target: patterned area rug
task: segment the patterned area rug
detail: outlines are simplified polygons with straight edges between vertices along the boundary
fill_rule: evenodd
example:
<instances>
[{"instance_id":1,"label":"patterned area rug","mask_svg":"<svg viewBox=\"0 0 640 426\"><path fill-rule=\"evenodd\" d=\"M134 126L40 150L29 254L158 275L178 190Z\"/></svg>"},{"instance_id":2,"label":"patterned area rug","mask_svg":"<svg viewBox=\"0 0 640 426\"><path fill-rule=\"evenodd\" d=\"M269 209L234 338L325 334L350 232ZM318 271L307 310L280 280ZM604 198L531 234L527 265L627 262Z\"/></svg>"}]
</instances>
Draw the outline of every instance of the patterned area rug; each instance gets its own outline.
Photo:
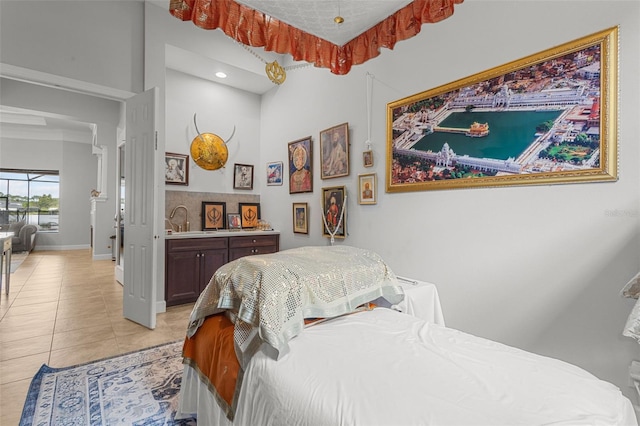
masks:
<instances>
[{"instance_id":1,"label":"patterned area rug","mask_svg":"<svg viewBox=\"0 0 640 426\"><path fill-rule=\"evenodd\" d=\"M195 425L196 421L192 419L175 420L175 415L178 404L178 394L182 377L182 341L151 347L149 349L77 366L56 369L43 365L32 381L27 397L20 422L20 426L41 425Z\"/></svg>"}]
</instances>

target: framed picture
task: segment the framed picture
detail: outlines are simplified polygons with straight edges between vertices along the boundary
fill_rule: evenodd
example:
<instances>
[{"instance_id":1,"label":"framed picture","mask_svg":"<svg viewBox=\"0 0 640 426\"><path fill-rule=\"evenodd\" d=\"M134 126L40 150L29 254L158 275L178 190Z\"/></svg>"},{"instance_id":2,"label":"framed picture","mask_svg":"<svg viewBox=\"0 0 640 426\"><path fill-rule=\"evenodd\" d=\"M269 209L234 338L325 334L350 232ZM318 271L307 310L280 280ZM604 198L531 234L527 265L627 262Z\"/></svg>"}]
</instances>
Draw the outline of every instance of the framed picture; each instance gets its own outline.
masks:
<instances>
[{"instance_id":1,"label":"framed picture","mask_svg":"<svg viewBox=\"0 0 640 426\"><path fill-rule=\"evenodd\" d=\"M267 186L275 186L282 185L283 181L283 162L272 162L267 164Z\"/></svg>"},{"instance_id":2,"label":"framed picture","mask_svg":"<svg viewBox=\"0 0 640 426\"><path fill-rule=\"evenodd\" d=\"M226 229L226 202L202 202L202 230L211 230Z\"/></svg>"},{"instance_id":3,"label":"framed picture","mask_svg":"<svg viewBox=\"0 0 640 426\"><path fill-rule=\"evenodd\" d=\"M335 187L322 188L323 223L323 236L339 238L345 238L346 234L346 228L347 216L345 200L346 198L346 186L339 186Z\"/></svg>"},{"instance_id":4,"label":"framed picture","mask_svg":"<svg viewBox=\"0 0 640 426\"><path fill-rule=\"evenodd\" d=\"M436 88L387 104L386 191L393 192L537 184L553 184L617 180L617 160L618 29L614 27Z\"/></svg>"},{"instance_id":5,"label":"framed picture","mask_svg":"<svg viewBox=\"0 0 640 426\"><path fill-rule=\"evenodd\" d=\"M288 143L289 175L289 193L304 193L313 191L312 148L312 141L310 135L309 137Z\"/></svg>"},{"instance_id":6,"label":"framed picture","mask_svg":"<svg viewBox=\"0 0 640 426\"><path fill-rule=\"evenodd\" d=\"M165 184L182 185L188 185L189 173L189 156L181 154L166 152L165 155Z\"/></svg>"},{"instance_id":7,"label":"framed picture","mask_svg":"<svg viewBox=\"0 0 640 426\"><path fill-rule=\"evenodd\" d=\"M359 189L359 204L377 204L377 176L374 172L370 174L363 174L359 175L358 183Z\"/></svg>"},{"instance_id":8,"label":"framed picture","mask_svg":"<svg viewBox=\"0 0 640 426\"><path fill-rule=\"evenodd\" d=\"M371 167L374 165L373 158L373 152L372 150L368 150L363 152L363 163L364 167Z\"/></svg>"},{"instance_id":9,"label":"framed picture","mask_svg":"<svg viewBox=\"0 0 640 426\"><path fill-rule=\"evenodd\" d=\"M238 213L227 214L227 218L228 228L230 230L238 230L242 229L242 226L241 215Z\"/></svg>"},{"instance_id":10,"label":"framed picture","mask_svg":"<svg viewBox=\"0 0 640 426\"><path fill-rule=\"evenodd\" d=\"M255 228L258 226L258 222L260 218L260 203L239 203L239 211L241 218L241 228Z\"/></svg>"},{"instance_id":11,"label":"framed picture","mask_svg":"<svg viewBox=\"0 0 640 426\"><path fill-rule=\"evenodd\" d=\"M239 164L235 163L234 166L234 189L253 189L253 165Z\"/></svg>"},{"instance_id":12,"label":"framed picture","mask_svg":"<svg viewBox=\"0 0 640 426\"><path fill-rule=\"evenodd\" d=\"M293 232L295 233L308 234L308 203L293 203Z\"/></svg>"},{"instance_id":13,"label":"framed picture","mask_svg":"<svg viewBox=\"0 0 640 426\"><path fill-rule=\"evenodd\" d=\"M321 174L322 179L334 178L349 175L349 140L348 123L344 123L319 132L320 136Z\"/></svg>"}]
</instances>

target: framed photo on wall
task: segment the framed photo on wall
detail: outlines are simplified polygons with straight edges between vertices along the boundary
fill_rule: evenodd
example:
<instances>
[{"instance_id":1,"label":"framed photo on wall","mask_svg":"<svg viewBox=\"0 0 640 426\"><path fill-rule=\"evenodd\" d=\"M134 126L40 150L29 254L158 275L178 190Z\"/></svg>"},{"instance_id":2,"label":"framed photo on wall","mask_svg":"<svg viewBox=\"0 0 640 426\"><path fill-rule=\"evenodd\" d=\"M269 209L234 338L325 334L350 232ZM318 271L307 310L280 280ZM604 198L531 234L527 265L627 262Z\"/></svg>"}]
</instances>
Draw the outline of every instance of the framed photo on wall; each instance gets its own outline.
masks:
<instances>
[{"instance_id":1,"label":"framed photo on wall","mask_svg":"<svg viewBox=\"0 0 640 426\"><path fill-rule=\"evenodd\" d=\"M308 203L293 203L293 233L308 234Z\"/></svg>"},{"instance_id":2,"label":"framed photo on wall","mask_svg":"<svg viewBox=\"0 0 640 426\"><path fill-rule=\"evenodd\" d=\"M374 172L370 174L362 174L358 176L359 196L359 204L377 204L377 176Z\"/></svg>"},{"instance_id":3,"label":"framed photo on wall","mask_svg":"<svg viewBox=\"0 0 640 426\"><path fill-rule=\"evenodd\" d=\"M241 164L236 163L234 166L234 189L253 189L253 165Z\"/></svg>"},{"instance_id":4,"label":"framed photo on wall","mask_svg":"<svg viewBox=\"0 0 640 426\"><path fill-rule=\"evenodd\" d=\"M333 233L334 238L345 238L346 232L347 215L345 202L346 194L346 186L331 187L322 188L323 224L323 236L331 237Z\"/></svg>"},{"instance_id":5,"label":"framed photo on wall","mask_svg":"<svg viewBox=\"0 0 640 426\"><path fill-rule=\"evenodd\" d=\"M226 202L202 202L202 230L211 230L226 229Z\"/></svg>"},{"instance_id":6,"label":"framed photo on wall","mask_svg":"<svg viewBox=\"0 0 640 426\"><path fill-rule=\"evenodd\" d=\"M175 185L188 185L189 175L189 156L181 154L166 152L165 155L165 183Z\"/></svg>"},{"instance_id":7,"label":"framed photo on wall","mask_svg":"<svg viewBox=\"0 0 640 426\"><path fill-rule=\"evenodd\" d=\"M297 193L313 192L312 147L312 141L310 135L309 137L288 143L289 177L289 190L290 194Z\"/></svg>"},{"instance_id":8,"label":"framed photo on wall","mask_svg":"<svg viewBox=\"0 0 640 426\"><path fill-rule=\"evenodd\" d=\"M242 225L241 216L239 213L232 213L227 215L227 219L228 227L229 230L238 230L242 229Z\"/></svg>"},{"instance_id":9,"label":"framed photo on wall","mask_svg":"<svg viewBox=\"0 0 640 426\"><path fill-rule=\"evenodd\" d=\"M255 228L258 226L258 222L260 218L260 203L239 203L239 213L241 217L241 228Z\"/></svg>"},{"instance_id":10,"label":"framed photo on wall","mask_svg":"<svg viewBox=\"0 0 640 426\"><path fill-rule=\"evenodd\" d=\"M335 178L349 175L349 140L348 123L343 123L320 132L321 179Z\"/></svg>"},{"instance_id":11,"label":"framed photo on wall","mask_svg":"<svg viewBox=\"0 0 640 426\"><path fill-rule=\"evenodd\" d=\"M538 185L614 181L618 180L617 169L618 28L614 27L549 49L387 104L386 192L398 192L522 185Z\"/></svg>"},{"instance_id":12,"label":"framed photo on wall","mask_svg":"<svg viewBox=\"0 0 640 426\"><path fill-rule=\"evenodd\" d=\"M374 165L373 156L373 152L372 150L368 150L363 152L363 163L364 167L371 167Z\"/></svg>"},{"instance_id":13,"label":"framed photo on wall","mask_svg":"<svg viewBox=\"0 0 640 426\"><path fill-rule=\"evenodd\" d=\"M272 162L267 164L267 186L278 186L283 184L283 162Z\"/></svg>"}]
</instances>

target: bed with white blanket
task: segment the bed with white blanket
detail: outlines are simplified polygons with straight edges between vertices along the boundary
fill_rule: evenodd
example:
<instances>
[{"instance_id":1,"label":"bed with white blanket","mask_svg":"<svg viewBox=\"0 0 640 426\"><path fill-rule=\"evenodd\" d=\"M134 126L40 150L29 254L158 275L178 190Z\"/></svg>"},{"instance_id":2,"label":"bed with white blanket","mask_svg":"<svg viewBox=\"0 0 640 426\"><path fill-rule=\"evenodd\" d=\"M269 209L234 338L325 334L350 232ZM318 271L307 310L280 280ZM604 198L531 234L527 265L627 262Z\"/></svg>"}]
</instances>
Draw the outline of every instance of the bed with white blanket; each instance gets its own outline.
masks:
<instances>
[{"instance_id":1,"label":"bed with white blanket","mask_svg":"<svg viewBox=\"0 0 640 426\"><path fill-rule=\"evenodd\" d=\"M305 247L272 254L239 259L220 268L194 307L185 343L179 417L197 416L199 425L584 425L630 426L637 425L631 402L616 387L575 366L445 327L435 286L398 279L379 256L369 251L345 246L326 247Z\"/></svg>"}]
</instances>

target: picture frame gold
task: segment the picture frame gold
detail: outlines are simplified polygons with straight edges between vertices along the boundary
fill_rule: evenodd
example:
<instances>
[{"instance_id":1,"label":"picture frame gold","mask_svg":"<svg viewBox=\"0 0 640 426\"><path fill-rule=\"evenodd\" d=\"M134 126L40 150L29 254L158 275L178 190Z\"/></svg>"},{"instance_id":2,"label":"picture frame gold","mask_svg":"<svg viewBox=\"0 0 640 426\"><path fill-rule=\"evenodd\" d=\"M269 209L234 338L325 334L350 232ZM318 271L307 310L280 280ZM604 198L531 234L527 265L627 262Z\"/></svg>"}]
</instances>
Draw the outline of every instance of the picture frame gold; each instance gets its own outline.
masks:
<instances>
[{"instance_id":1,"label":"picture frame gold","mask_svg":"<svg viewBox=\"0 0 640 426\"><path fill-rule=\"evenodd\" d=\"M241 217L241 226L243 229L250 228L256 228L260 219L260 203L239 203L239 213Z\"/></svg>"},{"instance_id":2,"label":"picture frame gold","mask_svg":"<svg viewBox=\"0 0 640 426\"><path fill-rule=\"evenodd\" d=\"M300 234L308 234L308 203L305 202L301 203L292 203L293 211L293 232Z\"/></svg>"},{"instance_id":3,"label":"picture frame gold","mask_svg":"<svg viewBox=\"0 0 640 426\"><path fill-rule=\"evenodd\" d=\"M387 192L398 192L504 186L617 181L618 27L613 27L456 81L387 104L387 134L385 187Z\"/></svg>"},{"instance_id":4,"label":"picture frame gold","mask_svg":"<svg viewBox=\"0 0 640 426\"><path fill-rule=\"evenodd\" d=\"M313 192L313 142L311 136L288 143L289 182L289 194L300 193Z\"/></svg>"},{"instance_id":5,"label":"picture frame gold","mask_svg":"<svg viewBox=\"0 0 640 426\"><path fill-rule=\"evenodd\" d=\"M320 153L321 179L335 178L349 175L349 132L348 123L343 123L324 130L320 132Z\"/></svg>"},{"instance_id":6,"label":"picture frame gold","mask_svg":"<svg viewBox=\"0 0 640 426\"><path fill-rule=\"evenodd\" d=\"M338 238L345 238L347 225L347 210L345 202L347 195L346 186L329 187L322 188L322 199L323 213L322 224L323 236L328 237L332 237L332 233L335 232L333 237ZM342 219L340 222L340 215L342 215Z\"/></svg>"},{"instance_id":7,"label":"picture frame gold","mask_svg":"<svg viewBox=\"0 0 640 426\"><path fill-rule=\"evenodd\" d=\"M360 174L358 177L358 198L359 204L364 205L377 203L377 173L370 173L368 174Z\"/></svg>"},{"instance_id":8,"label":"picture frame gold","mask_svg":"<svg viewBox=\"0 0 640 426\"><path fill-rule=\"evenodd\" d=\"M367 150L363 152L363 166L367 168L372 167L373 167L374 163L374 159L373 152L372 150Z\"/></svg>"},{"instance_id":9,"label":"picture frame gold","mask_svg":"<svg viewBox=\"0 0 640 426\"><path fill-rule=\"evenodd\" d=\"M204 201L202 204L201 214L202 226L202 230L217 230L226 228L226 202L212 202Z\"/></svg>"}]
</instances>

